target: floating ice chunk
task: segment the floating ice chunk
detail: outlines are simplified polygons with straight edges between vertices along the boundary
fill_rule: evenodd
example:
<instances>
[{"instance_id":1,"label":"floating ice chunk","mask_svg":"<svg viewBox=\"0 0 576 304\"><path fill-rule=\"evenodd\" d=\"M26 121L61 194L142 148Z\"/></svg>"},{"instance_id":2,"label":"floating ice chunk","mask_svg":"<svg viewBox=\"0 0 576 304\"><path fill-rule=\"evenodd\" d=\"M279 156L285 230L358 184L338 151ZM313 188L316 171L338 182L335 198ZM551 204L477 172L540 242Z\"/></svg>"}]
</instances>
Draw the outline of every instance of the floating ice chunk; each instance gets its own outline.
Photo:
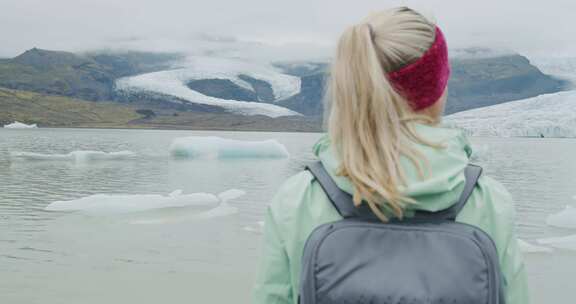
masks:
<instances>
[{"instance_id":1,"label":"floating ice chunk","mask_svg":"<svg viewBox=\"0 0 576 304\"><path fill-rule=\"evenodd\" d=\"M153 194L139 195L119 195L97 194L74 200L64 201L57 201L50 204L44 209L48 211L77 211L85 214L94 215L112 215L146 211L165 208L186 207L215 207L219 205L225 204L227 200L236 198L244 194L244 191L232 189L217 195L206 193L200 193L184 194L179 190L173 192L168 195L157 195Z\"/></svg>"},{"instance_id":2,"label":"floating ice chunk","mask_svg":"<svg viewBox=\"0 0 576 304\"><path fill-rule=\"evenodd\" d=\"M255 141L244 141L220 138L218 137L185 137L183 138L176 138L172 143L169 149L173 157L180 158L195 158L208 159L231 158L285 158L290 155L284 145L275 140Z\"/></svg>"},{"instance_id":3,"label":"floating ice chunk","mask_svg":"<svg viewBox=\"0 0 576 304\"><path fill-rule=\"evenodd\" d=\"M11 157L16 160L39 161L64 161L87 162L91 161L114 160L124 160L133 158L137 155L134 152L128 151L108 152L96 151L74 151L67 154L47 154L27 152L12 152Z\"/></svg>"},{"instance_id":4,"label":"floating ice chunk","mask_svg":"<svg viewBox=\"0 0 576 304\"><path fill-rule=\"evenodd\" d=\"M178 197L178 196L182 195L183 191L181 190L176 190L172 192L168 195L168 196L172 198Z\"/></svg>"},{"instance_id":5,"label":"floating ice chunk","mask_svg":"<svg viewBox=\"0 0 576 304\"><path fill-rule=\"evenodd\" d=\"M30 124L30 125L18 122L18 121L13 122L15 123L8 124L3 126L3 128L12 129L32 129L37 128L37 125L35 124Z\"/></svg>"},{"instance_id":6,"label":"floating ice chunk","mask_svg":"<svg viewBox=\"0 0 576 304\"><path fill-rule=\"evenodd\" d=\"M517 239L520 250L525 253L550 253L554 250L553 249L548 247L540 246L532 244L520 239Z\"/></svg>"},{"instance_id":7,"label":"floating ice chunk","mask_svg":"<svg viewBox=\"0 0 576 304\"><path fill-rule=\"evenodd\" d=\"M264 225L264 221L260 221L255 224L247 226L243 228L246 231L251 232L257 234L261 234L263 233Z\"/></svg>"},{"instance_id":8,"label":"floating ice chunk","mask_svg":"<svg viewBox=\"0 0 576 304\"><path fill-rule=\"evenodd\" d=\"M576 208L571 206L567 206L564 210L558 213L548 216L546 223L551 226L563 228L567 228L576 229Z\"/></svg>"},{"instance_id":9,"label":"floating ice chunk","mask_svg":"<svg viewBox=\"0 0 576 304\"><path fill-rule=\"evenodd\" d=\"M225 202L229 202L227 201L232 200L242 196L245 194L245 191L237 189L232 189L225 191L217 195L220 201Z\"/></svg>"},{"instance_id":10,"label":"floating ice chunk","mask_svg":"<svg viewBox=\"0 0 576 304\"><path fill-rule=\"evenodd\" d=\"M576 251L576 235L570 235L572 236L557 237L547 238L538 240L538 243L543 245L547 245L556 248L561 249L565 249L569 250Z\"/></svg>"},{"instance_id":11,"label":"floating ice chunk","mask_svg":"<svg viewBox=\"0 0 576 304\"><path fill-rule=\"evenodd\" d=\"M185 210L181 210L180 212L175 215L165 215L150 217L150 216L143 218L133 220L129 221L130 224L141 225L164 224L176 223L192 221L199 220L205 220L232 215L238 212L238 209L226 203L222 203L215 207L202 212L189 212Z\"/></svg>"},{"instance_id":12,"label":"floating ice chunk","mask_svg":"<svg viewBox=\"0 0 576 304\"><path fill-rule=\"evenodd\" d=\"M181 210L175 215L166 215L150 217L130 221L131 224L142 224L146 225L155 224L159 224L176 223L197 220L203 220L232 215L238 212L237 208L229 205L228 201L244 195L246 191L235 189L231 189L216 195L221 202L215 207L202 212L189 212L185 210Z\"/></svg>"}]
</instances>

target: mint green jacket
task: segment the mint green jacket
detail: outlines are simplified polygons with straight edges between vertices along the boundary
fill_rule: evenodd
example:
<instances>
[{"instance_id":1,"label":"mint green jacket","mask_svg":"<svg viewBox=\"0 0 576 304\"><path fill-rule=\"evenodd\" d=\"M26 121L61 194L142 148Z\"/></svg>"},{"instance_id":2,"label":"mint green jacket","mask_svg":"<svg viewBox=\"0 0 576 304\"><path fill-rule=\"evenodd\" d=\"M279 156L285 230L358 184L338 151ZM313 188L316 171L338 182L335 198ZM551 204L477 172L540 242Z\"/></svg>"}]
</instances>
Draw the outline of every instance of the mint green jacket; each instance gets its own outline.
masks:
<instances>
[{"instance_id":1,"label":"mint green jacket","mask_svg":"<svg viewBox=\"0 0 576 304\"><path fill-rule=\"evenodd\" d=\"M254 290L254 304L288 304L297 303L301 262L304 244L312 230L319 225L341 219L323 191L310 173L304 170L288 179L278 190L266 212L262 248L261 263ZM414 143L415 147L425 155L429 161L430 176L424 180L420 178L415 167L404 158L402 165L408 175L407 184L402 192L418 201L407 209L407 216L415 210L439 211L448 208L460 195L465 182L463 171L467 165L472 152L469 142L460 131L445 128L417 125L417 130L422 137L434 142L443 144L445 148L439 149ZM480 179L467 204L455 220L479 227L492 237L497 247L501 268L504 276L506 304L529 304L525 269L514 231L514 208L511 196L502 185L490 177L483 175ZM334 174L340 162L325 135L314 147L314 152L334 179L340 188L352 194L352 184L345 178Z\"/></svg>"}]
</instances>

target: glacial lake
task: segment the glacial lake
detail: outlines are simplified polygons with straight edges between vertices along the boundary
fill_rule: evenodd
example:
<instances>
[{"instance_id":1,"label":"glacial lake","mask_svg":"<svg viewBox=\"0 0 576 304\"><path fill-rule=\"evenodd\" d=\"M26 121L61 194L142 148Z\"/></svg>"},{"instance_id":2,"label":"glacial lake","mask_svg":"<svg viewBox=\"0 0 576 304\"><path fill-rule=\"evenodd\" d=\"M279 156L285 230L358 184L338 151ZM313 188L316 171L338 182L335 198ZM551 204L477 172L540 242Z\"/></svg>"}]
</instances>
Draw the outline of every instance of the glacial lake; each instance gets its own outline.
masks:
<instances>
[{"instance_id":1,"label":"glacial lake","mask_svg":"<svg viewBox=\"0 0 576 304\"><path fill-rule=\"evenodd\" d=\"M0 303L14 304L191 303L250 303L252 286L258 263L261 222L267 204L282 181L299 171L314 158L311 149L320 134L296 133L229 132L142 130L50 129L14 130L0 129ZM516 202L518 237L532 244L543 238L576 235L576 230L554 228L546 225L546 217L576 203L576 140L539 138L471 138L477 153L473 160L484 167L486 172L508 187ZM214 210L210 207L174 208L116 215L44 211L51 202L79 199L93 195L137 195L144 200L152 195L175 196L197 193L218 194L231 189L244 190L245 194L228 202L226 208ZM286 159L261 159L193 160L175 159L169 155L169 146L175 138L188 136L215 136L244 140L275 139L286 146L291 156ZM533 303L574 303L572 287L576 273L576 250L555 249L551 252L525 253ZM65 155L82 150L112 152L129 151L130 155L97 159ZM12 155L26 151L24 159ZM57 154L62 157L46 157Z\"/></svg>"}]
</instances>

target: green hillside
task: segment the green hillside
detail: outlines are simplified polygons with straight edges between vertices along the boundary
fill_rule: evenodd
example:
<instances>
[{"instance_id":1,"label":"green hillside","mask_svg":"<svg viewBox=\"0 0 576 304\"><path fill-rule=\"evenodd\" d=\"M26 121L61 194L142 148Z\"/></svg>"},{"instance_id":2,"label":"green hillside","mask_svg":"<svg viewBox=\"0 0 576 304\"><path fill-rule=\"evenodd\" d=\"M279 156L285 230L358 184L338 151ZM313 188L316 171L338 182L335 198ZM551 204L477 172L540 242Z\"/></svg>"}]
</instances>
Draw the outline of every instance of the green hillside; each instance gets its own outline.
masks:
<instances>
[{"instance_id":1,"label":"green hillside","mask_svg":"<svg viewBox=\"0 0 576 304\"><path fill-rule=\"evenodd\" d=\"M58 127L91 126L111 127L124 125L134 120L141 118L141 115L137 114L134 108L129 107L115 103L103 102L92 102L60 96L55 96L23 91L0 88L0 125L6 124L16 121L27 123L36 123L42 127L56 126Z\"/></svg>"},{"instance_id":2,"label":"green hillside","mask_svg":"<svg viewBox=\"0 0 576 304\"><path fill-rule=\"evenodd\" d=\"M263 131L320 131L320 120L316 117L290 117L272 118L264 116L244 116L225 113L185 112L156 108L152 105L129 105L110 102L93 102L66 97L0 88L0 126L17 121L29 124L37 124L41 127L79 127L102 128L135 128L158 129L195 129Z\"/></svg>"},{"instance_id":3,"label":"green hillside","mask_svg":"<svg viewBox=\"0 0 576 304\"><path fill-rule=\"evenodd\" d=\"M172 61L178 59L180 55L170 54L161 54L137 52L111 53L97 53L77 54L69 52L45 50L33 48L11 59L0 59L0 87L48 94L65 96L94 101L108 101L114 99L114 83L117 78L131 75L165 69L169 67Z\"/></svg>"}]
</instances>

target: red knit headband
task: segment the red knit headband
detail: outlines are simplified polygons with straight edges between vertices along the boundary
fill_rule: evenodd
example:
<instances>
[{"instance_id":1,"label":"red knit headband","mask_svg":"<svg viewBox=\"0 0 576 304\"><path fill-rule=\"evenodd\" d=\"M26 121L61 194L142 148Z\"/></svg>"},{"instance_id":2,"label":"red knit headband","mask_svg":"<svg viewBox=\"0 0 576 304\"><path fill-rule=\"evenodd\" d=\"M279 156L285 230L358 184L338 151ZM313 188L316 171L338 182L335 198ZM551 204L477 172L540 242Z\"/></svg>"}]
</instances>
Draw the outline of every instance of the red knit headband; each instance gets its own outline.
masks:
<instances>
[{"instance_id":1,"label":"red knit headband","mask_svg":"<svg viewBox=\"0 0 576 304\"><path fill-rule=\"evenodd\" d=\"M388 73L388 78L397 91L407 99L413 109L417 111L427 108L437 102L443 94L446 88L450 74L450 66L448 58L448 54L447 45L442 31L436 26L435 40L430 48L416 61L398 70Z\"/></svg>"}]
</instances>

